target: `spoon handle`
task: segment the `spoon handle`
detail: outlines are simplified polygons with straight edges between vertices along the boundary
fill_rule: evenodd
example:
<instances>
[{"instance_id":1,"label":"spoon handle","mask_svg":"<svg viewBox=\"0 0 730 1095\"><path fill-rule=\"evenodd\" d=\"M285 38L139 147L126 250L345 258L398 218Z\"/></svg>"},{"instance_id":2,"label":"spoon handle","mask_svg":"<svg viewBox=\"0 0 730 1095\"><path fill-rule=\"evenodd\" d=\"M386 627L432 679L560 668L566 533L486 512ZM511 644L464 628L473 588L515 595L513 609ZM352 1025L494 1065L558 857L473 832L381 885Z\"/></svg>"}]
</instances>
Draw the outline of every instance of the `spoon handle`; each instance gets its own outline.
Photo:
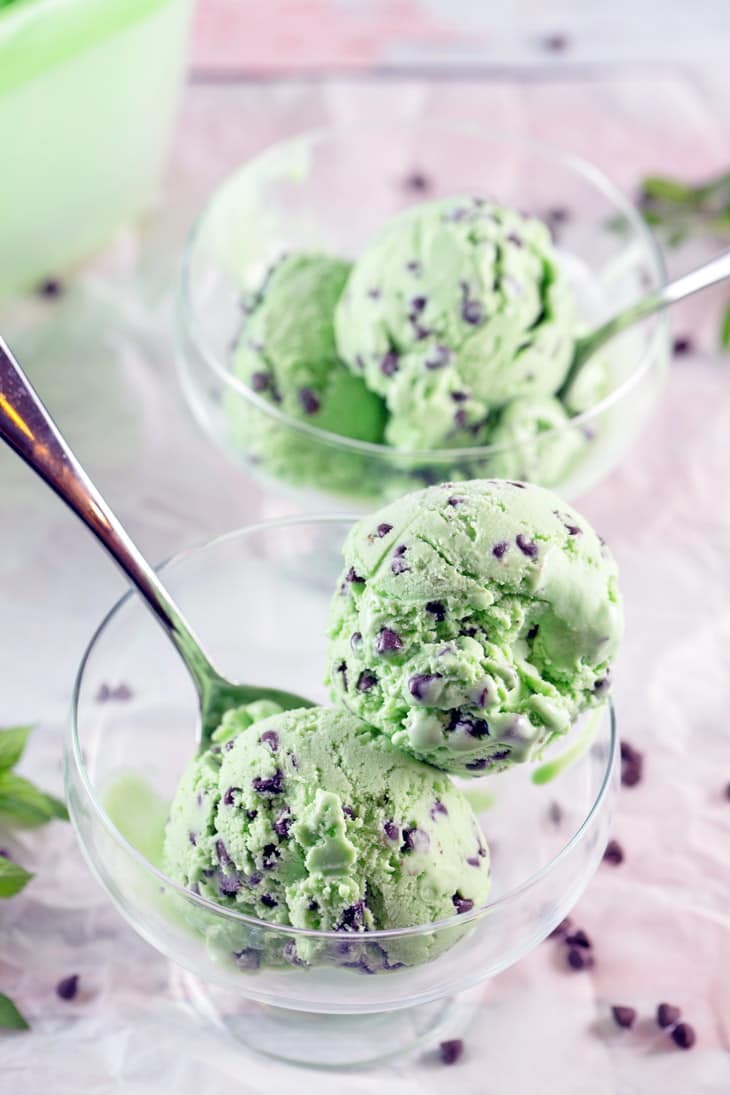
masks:
<instances>
[{"instance_id":1,"label":"spoon handle","mask_svg":"<svg viewBox=\"0 0 730 1095\"><path fill-rule=\"evenodd\" d=\"M106 549L140 593L175 644L196 681L216 676L191 629L153 569L146 561L79 463L5 341L0 336L0 436L56 493L80 518Z\"/></svg>"},{"instance_id":2,"label":"spoon handle","mask_svg":"<svg viewBox=\"0 0 730 1095\"><path fill-rule=\"evenodd\" d=\"M730 277L730 250L644 297L635 304L625 309L596 329L576 341L573 362L560 391L565 392L585 361L610 339L638 321L701 290Z\"/></svg>"}]
</instances>

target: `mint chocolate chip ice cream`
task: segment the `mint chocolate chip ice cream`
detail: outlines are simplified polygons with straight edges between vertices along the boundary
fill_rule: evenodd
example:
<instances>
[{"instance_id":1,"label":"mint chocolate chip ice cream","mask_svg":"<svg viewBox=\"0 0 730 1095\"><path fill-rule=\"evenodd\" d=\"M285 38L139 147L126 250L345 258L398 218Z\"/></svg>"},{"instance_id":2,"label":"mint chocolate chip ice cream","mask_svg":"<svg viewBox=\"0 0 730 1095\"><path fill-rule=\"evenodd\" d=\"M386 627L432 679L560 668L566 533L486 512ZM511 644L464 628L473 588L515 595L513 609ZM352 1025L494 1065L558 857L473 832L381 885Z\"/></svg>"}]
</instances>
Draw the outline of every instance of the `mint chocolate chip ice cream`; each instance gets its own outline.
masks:
<instances>
[{"instance_id":1,"label":"mint chocolate chip ice cream","mask_svg":"<svg viewBox=\"0 0 730 1095\"><path fill-rule=\"evenodd\" d=\"M334 701L373 725L397 747L444 770L475 776L533 758L548 742L567 732L579 713L603 697L622 632L622 611L615 561L587 521L548 490L517 482L477 480L436 486L412 494L357 522L345 541L342 580L332 602L329 629L329 680Z\"/></svg>"},{"instance_id":2,"label":"mint chocolate chip ice cream","mask_svg":"<svg viewBox=\"0 0 730 1095\"><path fill-rule=\"evenodd\" d=\"M211 749L189 763L172 805L163 852L168 874L195 892L220 904L276 924L346 933L424 924L465 913L485 902L489 886L489 857L486 843L467 800L443 773L396 750L385 737L348 712L314 707L266 715L275 705L255 704L226 712ZM428 939L411 954L423 958L436 944ZM306 959L306 946L287 960Z\"/></svg>"},{"instance_id":3,"label":"mint chocolate chip ice cream","mask_svg":"<svg viewBox=\"0 0 730 1095\"><path fill-rule=\"evenodd\" d=\"M557 261L548 230L541 222L479 198L458 197L417 205L389 222L355 262L337 306L335 325L338 352L352 371L385 400L390 415L385 432L386 442L403 449L424 449L489 443L493 413L517 397L551 395L558 390L571 360L575 314L571 292Z\"/></svg>"}]
</instances>

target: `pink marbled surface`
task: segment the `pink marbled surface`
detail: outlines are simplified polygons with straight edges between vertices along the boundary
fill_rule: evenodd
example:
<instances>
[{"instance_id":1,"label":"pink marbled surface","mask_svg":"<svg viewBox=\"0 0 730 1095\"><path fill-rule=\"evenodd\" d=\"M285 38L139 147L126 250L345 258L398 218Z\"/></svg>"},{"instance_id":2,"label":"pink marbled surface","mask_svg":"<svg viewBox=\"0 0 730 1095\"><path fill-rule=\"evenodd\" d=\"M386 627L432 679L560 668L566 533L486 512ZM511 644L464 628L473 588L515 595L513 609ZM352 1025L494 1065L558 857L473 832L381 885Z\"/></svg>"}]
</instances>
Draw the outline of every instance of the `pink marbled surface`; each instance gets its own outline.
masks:
<instances>
[{"instance_id":1,"label":"pink marbled surface","mask_svg":"<svg viewBox=\"0 0 730 1095\"><path fill-rule=\"evenodd\" d=\"M0 908L0 978L34 1023L31 1034L3 1036L0 1087L16 1095L98 1095L112 1091L212 1095L222 1091L376 1095L461 1092L465 1095L725 1095L730 1089L730 881L728 869L730 806L722 792L730 777L727 712L730 707L730 501L726 484L730 433L730 382L726 363L704 351L677 362L654 421L618 471L579 503L618 554L627 606L627 639L615 677L620 732L647 753L645 782L623 794L614 828L627 853L624 865L602 865L574 915L595 941L597 962L591 974L566 971L552 942L485 985L462 1063L447 1070L422 1053L359 1074L317 1074L252 1057L186 1013L173 999L166 963L122 922L85 868L69 831L60 825L12 845L39 874L23 895ZM191 87L186 97L163 199L150 216L80 275L58 304L28 300L3 303L0 320L78 452L153 559L272 510L272 502L208 446L185 412L171 365L170 282L185 231L205 195L236 163L276 139L328 121L351 125L396 113L433 117L465 116L542 137L595 159L627 191L647 169L713 171L726 161L725 133L692 84L667 71L591 80L538 82L326 81ZM0 556L0 630L5 637L0 724L37 718L40 724L24 769L48 787L59 787L59 756L73 676L86 640L122 584L82 530L16 460L0 458L3 546ZM660 998L678 1003L699 1032L693 1052L676 1051L649 1019ZM615 1029L607 1018L610 1003L638 1006L643 1020L632 1033ZM80 972L83 992L69 1005L52 993L58 977ZM680 320L681 329L709 330L711 307L699 303Z\"/></svg>"}]
</instances>

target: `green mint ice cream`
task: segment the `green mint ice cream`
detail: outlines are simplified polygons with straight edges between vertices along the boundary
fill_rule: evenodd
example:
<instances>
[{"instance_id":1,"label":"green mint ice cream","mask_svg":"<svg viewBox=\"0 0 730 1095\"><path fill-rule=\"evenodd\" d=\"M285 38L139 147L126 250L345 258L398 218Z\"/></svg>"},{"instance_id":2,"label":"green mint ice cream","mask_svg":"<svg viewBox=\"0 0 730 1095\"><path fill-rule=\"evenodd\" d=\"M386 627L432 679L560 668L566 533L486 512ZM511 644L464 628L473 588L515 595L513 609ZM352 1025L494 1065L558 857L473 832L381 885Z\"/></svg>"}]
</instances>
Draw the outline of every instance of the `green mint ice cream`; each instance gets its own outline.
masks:
<instances>
[{"instance_id":1,"label":"green mint ice cream","mask_svg":"<svg viewBox=\"0 0 730 1095\"><path fill-rule=\"evenodd\" d=\"M550 396L530 396L514 400L501 411L497 422L490 434L489 443L499 448L490 458L489 466L492 474L498 478L538 481L545 485L557 484L567 476L587 446L587 438L578 428L570 426L569 417L560 401Z\"/></svg>"},{"instance_id":2,"label":"green mint ice cream","mask_svg":"<svg viewBox=\"0 0 730 1095\"><path fill-rule=\"evenodd\" d=\"M588 523L554 494L540 487L495 480L438 485L412 494L357 522L345 541L343 578L331 604L329 678L334 701L378 728L395 746L448 771L474 775L530 759L554 737L566 733L580 712L603 697L622 632L622 611L614 560Z\"/></svg>"},{"instance_id":3,"label":"green mint ice cream","mask_svg":"<svg viewBox=\"0 0 730 1095\"><path fill-rule=\"evenodd\" d=\"M335 322L338 352L351 371L385 399L390 415L385 440L398 448L419 449L480 444L488 439L490 414L518 396L552 395L559 387L571 359L575 316L572 296L557 263L549 232L541 222L477 198L459 197L417 205L390 222L355 262L338 305Z\"/></svg>"},{"instance_id":4,"label":"green mint ice cream","mask_svg":"<svg viewBox=\"0 0 730 1095\"><path fill-rule=\"evenodd\" d=\"M169 876L212 901L276 924L349 933L422 924L466 912L484 902L489 888L489 858L486 844L468 802L444 774L396 750L384 736L346 712L314 707L266 715L274 705L255 704L227 712L215 737L216 745L189 763L172 805L165 838L164 861ZM308 956L299 944L284 957L295 965ZM419 955L425 958L432 940Z\"/></svg>"}]
</instances>

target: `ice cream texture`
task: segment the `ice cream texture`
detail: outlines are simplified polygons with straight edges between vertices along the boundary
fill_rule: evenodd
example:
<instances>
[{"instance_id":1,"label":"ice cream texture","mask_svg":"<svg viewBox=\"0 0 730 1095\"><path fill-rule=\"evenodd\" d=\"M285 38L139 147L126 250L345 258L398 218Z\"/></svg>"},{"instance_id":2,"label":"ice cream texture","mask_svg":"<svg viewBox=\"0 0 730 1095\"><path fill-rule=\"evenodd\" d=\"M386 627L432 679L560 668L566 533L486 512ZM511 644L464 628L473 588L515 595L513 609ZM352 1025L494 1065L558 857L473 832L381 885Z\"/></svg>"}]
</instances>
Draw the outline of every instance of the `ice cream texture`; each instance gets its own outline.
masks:
<instances>
[{"instance_id":1,"label":"ice cream texture","mask_svg":"<svg viewBox=\"0 0 730 1095\"><path fill-rule=\"evenodd\" d=\"M384 397L390 414L385 433L386 442L403 450L488 444L494 412L520 396L551 396L561 385L572 356L575 313L572 292L558 263L547 227L539 221L480 198L455 197L416 205L390 221L354 263L337 306L335 324L338 353L356 376L363 378L368 388Z\"/></svg>"},{"instance_id":2,"label":"ice cream texture","mask_svg":"<svg viewBox=\"0 0 730 1095\"><path fill-rule=\"evenodd\" d=\"M422 924L460 915L485 902L489 886L489 857L486 842L467 800L443 773L396 750L384 736L346 711L313 707L280 713L273 704L258 703L226 712L211 748L188 764L171 808L164 849L165 867L170 876L195 892L220 904L276 924L349 933ZM307 951L289 948L285 957L296 966Z\"/></svg>"},{"instance_id":3,"label":"ice cream texture","mask_svg":"<svg viewBox=\"0 0 730 1095\"><path fill-rule=\"evenodd\" d=\"M341 582L333 598L329 624L329 681L334 702L375 726L396 747L447 771L475 776L533 758L547 742L567 732L579 713L604 697L622 632L622 610L614 559L588 522L549 490L515 481L478 480L436 486L414 493L357 522L346 539Z\"/></svg>"},{"instance_id":4,"label":"ice cream texture","mask_svg":"<svg viewBox=\"0 0 730 1095\"><path fill-rule=\"evenodd\" d=\"M379 442L383 437L386 410L380 397L367 389L362 379L349 372L338 358L333 328L335 307L350 270L348 262L315 252L285 255L270 271L260 289L243 300L244 319L233 354L232 371L260 397L292 417L326 431L361 440ZM279 422L251 404L246 407L247 426L252 432L252 444L259 444L265 458L270 447L281 443ZM287 430L285 441L295 448L298 437Z\"/></svg>"}]
</instances>

